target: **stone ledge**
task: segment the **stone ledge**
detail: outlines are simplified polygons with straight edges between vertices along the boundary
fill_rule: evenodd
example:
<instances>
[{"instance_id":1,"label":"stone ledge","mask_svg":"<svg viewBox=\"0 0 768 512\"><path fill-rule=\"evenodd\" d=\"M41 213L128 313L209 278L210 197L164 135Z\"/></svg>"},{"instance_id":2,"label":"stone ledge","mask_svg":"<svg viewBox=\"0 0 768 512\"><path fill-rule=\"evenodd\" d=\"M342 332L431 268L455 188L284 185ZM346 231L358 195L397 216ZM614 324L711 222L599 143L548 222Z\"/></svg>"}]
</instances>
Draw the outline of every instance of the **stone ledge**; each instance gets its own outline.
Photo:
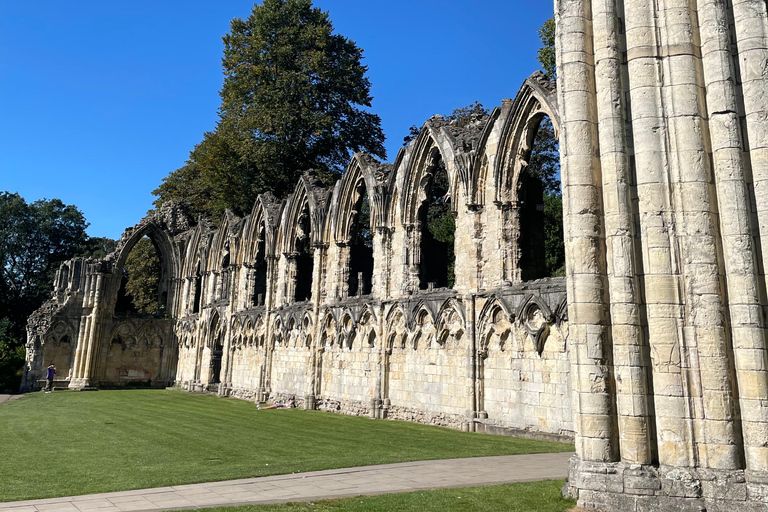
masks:
<instances>
[{"instance_id":1,"label":"stone ledge","mask_svg":"<svg viewBox=\"0 0 768 512\"><path fill-rule=\"evenodd\" d=\"M553 433L542 432L499 425L491 421L480 419L474 419L475 432L498 435L515 437L568 444L572 444L574 440L573 434L568 435L564 433L557 434Z\"/></svg>"}]
</instances>

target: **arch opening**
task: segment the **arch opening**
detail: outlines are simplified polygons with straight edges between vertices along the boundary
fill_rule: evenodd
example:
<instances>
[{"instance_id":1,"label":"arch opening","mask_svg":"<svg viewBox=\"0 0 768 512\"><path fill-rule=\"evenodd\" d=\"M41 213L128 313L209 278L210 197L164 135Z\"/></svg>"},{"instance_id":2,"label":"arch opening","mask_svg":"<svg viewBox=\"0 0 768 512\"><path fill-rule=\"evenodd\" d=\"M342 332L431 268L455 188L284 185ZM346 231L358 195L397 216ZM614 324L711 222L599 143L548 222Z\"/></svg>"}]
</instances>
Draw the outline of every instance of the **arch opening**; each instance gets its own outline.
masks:
<instances>
[{"instance_id":1,"label":"arch opening","mask_svg":"<svg viewBox=\"0 0 768 512\"><path fill-rule=\"evenodd\" d=\"M219 339L217 340L212 349L211 358L211 384L219 384L221 381L222 359L223 357L223 346Z\"/></svg>"},{"instance_id":2,"label":"arch opening","mask_svg":"<svg viewBox=\"0 0 768 512\"><path fill-rule=\"evenodd\" d=\"M309 204L305 203L297 222L295 246L295 263L296 267L294 300L299 302L310 300L312 296L312 285L314 266L314 249L312 246L312 230Z\"/></svg>"},{"instance_id":3,"label":"arch opening","mask_svg":"<svg viewBox=\"0 0 768 512\"><path fill-rule=\"evenodd\" d=\"M359 296L371 294L374 265L373 254L373 234L370 227L371 223L371 212L369 198L364 180L360 179L356 185L355 190L356 198L351 215L353 216L350 229L349 248L349 256L350 260L348 282L348 292L350 296Z\"/></svg>"},{"instance_id":4,"label":"arch opening","mask_svg":"<svg viewBox=\"0 0 768 512\"><path fill-rule=\"evenodd\" d=\"M519 216L519 235L518 244L520 256L519 263L521 279L525 281L565 275L565 252L563 222L562 195L560 181L560 169L559 146L554 127L550 118L545 115L534 119L526 142L529 149L526 161L519 177L516 190Z\"/></svg>"},{"instance_id":5,"label":"arch opening","mask_svg":"<svg viewBox=\"0 0 768 512\"><path fill-rule=\"evenodd\" d=\"M220 317L218 311L214 311L213 317L211 318L210 323L209 332L215 338L214 342L210 345L210 358L209 362L210 380L210 384L216 384L220 383L223 352L223 345L221 341L222 337L222 330L220 327Z\"/></svg>"},{"instance_id":6,"label":"arch opening","mask_svg":"<svg viewBox=\"0 0 768 512\"><path fill-rule=\"evenodd\" d=\"M166 310L168 294L167 283L165 282L161 254L153 240L145 235L132 247L123 265L120 285L114 311L116 315L130 315L145 314L163 317L166 315Z\"/></svg>"},{"instance_id":7,"label":"arch opening","mask_svg":"<svg viewBox=\"0 0 768 512\"><path fill-rule=\"evenodd\" d=\"M424 199L419 207L418 216L420 235L419 287L423 290L434 288L453 288L455 281L455 263L454 244L456 227L454 214L451 207L450 184L446 167L439 152L435 149L430 156L431 162L426 174L423 189Z\"/></svg>"},{"instance_id":8,"label":"arch opening","mask_svg":"<svg viewBox=\"0 0 768 512\"><path fill-rule=\"evenodd\" d=\"M194 280L194 296L192 312L193 314L197 314L200 312L202 303L202 277L200 269L200 264L198 264Z\"/></svg>"},{"instance_id":9,"label":"arch opening","mask_svg":"<svg viewBox=\"0 0 768 512\"><path fill-rule=\"evenodd\" d=\"M253 286L251 296L251 302L253 306L262 306L266 304L267 282L266 240L266 227L263 221L260 226L257 241L257 248L255 260L252 272Z\"/></svg>"}]
</instances>

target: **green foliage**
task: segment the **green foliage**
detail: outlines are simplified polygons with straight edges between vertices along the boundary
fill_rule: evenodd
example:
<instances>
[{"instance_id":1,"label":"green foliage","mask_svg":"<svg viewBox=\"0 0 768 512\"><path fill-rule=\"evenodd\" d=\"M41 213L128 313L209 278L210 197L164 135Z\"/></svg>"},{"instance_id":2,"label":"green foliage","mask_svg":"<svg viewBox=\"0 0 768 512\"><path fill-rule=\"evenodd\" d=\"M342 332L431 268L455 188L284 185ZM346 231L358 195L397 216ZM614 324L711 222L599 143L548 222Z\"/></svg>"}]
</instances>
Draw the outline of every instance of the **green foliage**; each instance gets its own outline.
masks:
<instances>
[{"instance_id":1,"label":"green foliage","mask_svg":"<svg viewBox=\"0 0 768 512\"><path fill-rule=\"evenodd\" d=\"M455 283L455 259L454 246L456 225L451 207L450 188L448 174L442 159L437 162L433 163L433 177L430 189L426 214L426 227L429 234L428 238L442 245L436 245L432 248L445 251L445 257L447 261L447 285L450 289ZM441 260L444 255L439 255Z\"/></svg>"},{"instance_id":2,"label":"green foliage","mask_svg":"<svg viewBox=\"0 0 768 512\"><path fill-rule=\"evenodd\" d=\"M41 305L50 296L52 283L57 269L62 262L76 255L78 249L87 243L86 223L82 214L75 206L67 205L57 199L36 201L29 204L18 194L5 191L0 194L0 307L0 335L0 390L17 388L19 372L23 364L23 347L26 337L25 329L27 317Z\"/></svg>"},{"instance_id":3,"label":"green foliage","mask_svg":"<svg viewBox=\"0 0 768 512\"><path fill-rule=\"evenodd\" d=\"M40 304L50 293L50 281L59 264L75 255L78 248L84 244L87 238L85 231L87 224L81 212L74 206L64 204L58 199L36 201L30 204L17 194L2 192L0 196L0 219L4 219L0 227L0 268L3 278L0 284L1 307L12 307L17 310L26 318L26 308L32 304ZM0 311L0 317L5 316L6 311Z\"/></svg>"},{"instance_id":4,"label":"green foliage","mask_svg":"<svg viewBox=\"0 0 768 512\"><path fill-rule=\"evenodd\" d=\"M560 177L559 147L551 120L544 118L535 137L527 168L527 172L541 180L544 186L544 246L546 257L546 270L548 277L565 276L565 251L563 225L563 216Z\"/></svg>"},{"instance_id":5,"label":"green foliage","mask_svg":"<svg viewBox=\"0 0 768 512\"><path fill-rule=\"evenodd\" d=\"M172 199L185 206L191 214L217 218L227 207L240 214L249 212L258 194L271 190L279 197L289 193L302 173L313 169L328 185L334 181L348 162L351 153L364 150L374 155L385 157L384 140L379 117L359 107L371 107L370 85L362 59L362 50L352 41L334 32L328 13L312 6L311 0L265 0L261 5L255 5L248 19L234 19L224 40L225 51L223 60L224 82L220 94L222 101L219 111L220 118L215 131L206 133L202 142L194 148L185 166L171 173L153 193L157 196L156 205Z\"/></svg>"},{"instance_id":6,"label":"green foliage","mask_svg":"<svg viewBox=\"0 0 768 512\"><path fill-rule=\"evenodd\" d=\"M467 106L454 109L454 111L448 116L445 119L450 122L455 122L457 127L462 128L466 126L471 122L479 118L489 115L489 110L476 100L475 102Z\"/></svg>"},{"instance_id":7,"label":"green foliage","mask_svg":"<svg viewBox=\"0 0 768 512\"><path fill-rule=\"evenodd\" d=\"M409 134L403 138L403 148L409 145L411 141L415 140L418 136L420 132L420 128L416 125L412 125L409 129Z\"/></svg>"},{"instance_id":8,"label":"green foliage","mask_svg":"<svg viewBox=\"0 0 768 512\"><path fill-rule=\"evenodd\" d=\"M102 390L97 393L55 392L50 395L35 393L16 401L0 405L0 448L4 462L0 466L0 499L7 501L154 487L209 481L408 461L480 456L562 452L573 451L573 445L463 432L450 429L396 421L384 421L296 409L260 412L252 402L162 390ZM222 435L223 431L237 433L237 442L229 435ZM53 464L31 464L53 458ZM78 471L61 471L76 465Z\"/></svg>"},{"instance_id":9,"label":"green foliage","mask_svg":"<svg viewBox=\"0 0 768 512\"><path fill-rule=\"evenodd\" d=\"M366 247L372 248L374 235L370 228L371 218L370 201L366 192L361 199L360 204L360 210L355 221L357 221L354 233L357 239L357 241Z\"/></svg>"},{"instance_id":10,"label":"green foliage","mask_svg":"<svg viewBox=\"0 0 768 512\"><path fill-rule=\"evenodd\" d=\"M117 241L106 237L89 237L85 242L78 250L76 256L85 258L102 259L115 250L117 245Z\"/></svg>"},{"instance_id":11,"label":"green foliage","mask_svg":"<svg viewBox=\"0 0 768 512\"><path fill-rule=\"evenodd\" d=\"M13 326L8 318L2 318L0 321L0 392L7 390L17 391L21 383L22 372L25 359L25 351L23 345L13 331Z\"/></svg>"},{"instance_id":12,"label":"green foliage","mask_svg":"<svg viewBox=\"0 0 768 512\"><path fill-rule=\"evenodd\" d=\"M563 213L562 196L558 193L544 192L544 219L545 241L546 267L548 275L552 277L560 277L565 276L565 249L563 223Z\"/></svg>"},{"instance_id":13,"label":"green foliage","mask_svg":"<svg viewBox=\"0 0 768 512\"><path fill-rule=\"evenodd\" d=\"M556 79L556 53L555 46L556 26L554 18L550 18L543 23L542 27L538 31L542 46L538 51L538 59L542 66L542 70L550 81Z\"/></svg>"},{"instance_id":14,"label":"green foliage","mask_svg":"<svg viewBox=\"0 0 768 512\"><path fill-rule=\"evenodd\" d=\"M124 271L125 297L118 297L125 301L122 306L129 312L157 315L162 313L158 301L161 270L161 265L157 250L149 238L145 237L138 241L129 254L126 260ZM130 306L126 302L130 300Z\"/></svg>"},{"instance_id":15,"label":"green foliage","mask_svg":"<svg viewBox=\"0 0 768 512\"><path fill-rule=\"evenodd\" d=\"M528 160L527 172L543 181L545 192L558 195L561 193L559 144L556 138L553 125L549 117L545 117L541 123L534 139L532 150Z\"/></svg>"}]
</instances>

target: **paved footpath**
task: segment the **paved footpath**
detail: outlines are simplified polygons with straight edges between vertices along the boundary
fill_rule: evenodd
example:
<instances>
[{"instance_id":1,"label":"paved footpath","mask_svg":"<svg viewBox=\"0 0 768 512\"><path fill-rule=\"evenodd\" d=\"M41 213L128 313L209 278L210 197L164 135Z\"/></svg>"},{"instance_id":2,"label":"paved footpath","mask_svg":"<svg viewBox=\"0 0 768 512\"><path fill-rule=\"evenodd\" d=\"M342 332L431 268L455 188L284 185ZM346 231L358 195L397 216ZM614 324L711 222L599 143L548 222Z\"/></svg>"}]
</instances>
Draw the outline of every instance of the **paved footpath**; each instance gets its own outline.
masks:
<instances>
[{"instance_id":1,"label":"paved footpath","mask_svg":"<svg viewBox=\"0 0 768 512\"><path fill-rule=\"evenodd\" d=\"M350 468L245 479L59 498L0 503L0 512L134 512L191 509L224 506L279 503L293 501L304 501L443 488L486 485L566 478L571 453L542 454L487 457L413 462Z\"/></svg>"}]
</instances>

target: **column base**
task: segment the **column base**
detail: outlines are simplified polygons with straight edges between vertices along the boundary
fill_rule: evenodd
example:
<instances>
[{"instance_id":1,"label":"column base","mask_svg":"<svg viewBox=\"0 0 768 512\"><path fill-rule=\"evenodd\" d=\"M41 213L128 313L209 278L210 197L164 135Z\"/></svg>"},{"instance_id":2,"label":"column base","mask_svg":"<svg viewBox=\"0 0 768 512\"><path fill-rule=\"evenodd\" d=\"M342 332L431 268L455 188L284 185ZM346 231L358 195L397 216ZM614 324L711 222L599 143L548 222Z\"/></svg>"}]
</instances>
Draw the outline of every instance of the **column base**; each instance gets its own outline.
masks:
<instances>
[{"instance_id":1,"label":"column base","mask_svg":"<svg viewBox=\"0 0 768 512\"><path fill-rule=\"evenodd\" d=\"M749 481L743 470L728 470L599 462L583 461L574 455L570 462L569 480L563 491L564 495L577 499L578 506L588 510L600 510L606 512L625 512L629 511L646 512L755 512L768 510L768 484Z\"/></svg>"},{"instance_id":2,"label":"column base","mask_svg":"<svg viewBox=\"0 0 768 512\"><path fill-rule=\"evenodd\" d=\"M68 386L68 390L84 391L93 390L97 390L98 388L97 386L92 384L89 378L80 378L71 380Z\"/></svg>"}]
</instances>

